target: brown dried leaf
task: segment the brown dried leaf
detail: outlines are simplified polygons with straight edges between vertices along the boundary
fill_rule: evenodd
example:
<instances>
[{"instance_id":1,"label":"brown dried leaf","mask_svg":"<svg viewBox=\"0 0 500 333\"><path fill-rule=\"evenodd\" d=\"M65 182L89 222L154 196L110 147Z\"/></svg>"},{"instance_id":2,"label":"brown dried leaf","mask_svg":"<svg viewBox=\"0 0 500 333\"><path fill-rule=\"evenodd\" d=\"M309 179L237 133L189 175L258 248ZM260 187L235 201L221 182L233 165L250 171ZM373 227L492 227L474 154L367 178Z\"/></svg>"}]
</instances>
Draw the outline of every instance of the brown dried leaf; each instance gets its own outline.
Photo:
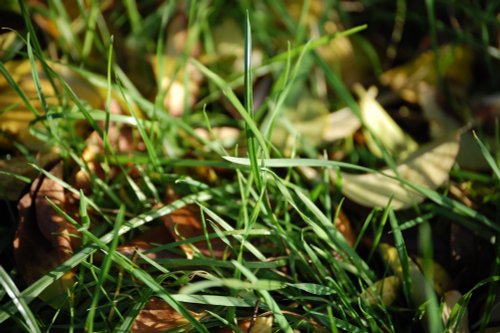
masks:
<instances>
[{"instance_id":1,"label":"brown dried leaf","mask_svg":"<svg viewBox=\"0 0 500 333\"><path fill-rule=\"evenodd\" d=\"M195 237L204 235L203 228L200 217L200 212L198 206L191 204L176 210L170 214L162 217L164 224L170 231L176 240L178 240ZM190 258L194 254L193 246L194 246L205 255L212 256L206 241L201 241L191 244L182 244L181 247ZM214 256L219 258L223 256L225 248L225 244L218 237L210 241ZM207 225L208 232L211 233L211 229Z\"/></svg>"},{"instance_id":2,"label":"brown dried leaf","mask_svg":"<svg viewBox=\"0 0 500 333\"><path fill-rule=\"evenodd\" d=\"M346 215L344 214L342 210L340 210L340 211L337 218L335 222L336 229L341 233L347 242L350 246L353 246L356 241L356 234L351 225L350 221Z\"/></svg>"},{"instance_id":3,"label":"brown dried leaf","mask_svg":"<svg viewBox=\"0 0 500 333\"><path fill-rule=\"evenodd\" d=\"M169 229L166 228L165 225L161 224L153 227L147 230L140 235L129 242L123 245L118 246L117 251L127 256L131 257L137 252L144 252L149 250L153 248L154 244L167 244L175 241ZM163 258L171 258L176 256L168 251L161 251L159 252L147 253L146 256L152 259Z\"/></svg>"},{"instance_id":4,"label":"brown dried leaf","mask_svg":"<svg viewBox=\"0 0 500 333\"><path fill-rule=\"evenodd\" d=\"M242 332L249 333L271 333L272 331L273 320L273 316L260 316L253 320L249 319L243 320L238 321L238 327ZM220 330L219 333L234 333L234 330L227 328Z\"/></svg>"},{"instance_id":5,"label":"brown dried leaf","mask_svg":"<svg viewBox=\"0 0 500 333\"><path fill-rule=\"evenodd\" d=\"M35 203L36 220L40 231L45 238L50 242L51 246L57 249L60 253L61 259L66 260L71 256L76 240L72 235L76 235L77 231L75 227L69 223L62 217L56 213L47 200L48 199L58 206L65 208L66 198L63 186L51 178L45 177L41 183L35 196ZM62 178L63 174L63 164L60 162L49 172L58 178Z\"/></svg>"},{"instance_id":6,"label":"brown dried leaf","mask_svg":"<svg viewBox=\"0 0 500 333\"><path fill-rule=\"evenodd\" d=\"M238 327L244 332L253 333L272 333L273 318L272 316L268 316L266 317L257 317L253 322L253 324L251 320L246 320L238 323Z\"/></svg>"},{"instance_id":7,"label":"brown dried leaf","mask_svg":"<svg viewBox=\"0 0 500 333\"><path fill-rule=\"evenodd\" d=\"M145 306L139 313L135 319L132 328L132 333L159 333L164 331L182 326L190 327L188 320L185 318L164 301L157 298L151 298ZM197 319L202 317L203 315L189 311Z\"/></svg>"},{"instance_id":8,"label":"brown dried leaf","mask_svg":"<svg viewBox=\"0 0 500 333\"><path fill-rule=\"evenodd\" d=\"M79 246L79 241L75 227L57 215L45 198L49 198L71 214L72 208L67 205L64 190L57 182L46 177L40 176L34 182L29 193L22 197L18 204L19 216L19 224L13 244L14 254L16 265L20 274L27 283L32 283L46 273L59 265L70 257L74 249ZM62 278L56 281L39 296L55 307L61 307L67 289L73 284L73 272L67 272ZM62 176L62 161L50 171L56 176Z\"/></svg>"}]
</instances>

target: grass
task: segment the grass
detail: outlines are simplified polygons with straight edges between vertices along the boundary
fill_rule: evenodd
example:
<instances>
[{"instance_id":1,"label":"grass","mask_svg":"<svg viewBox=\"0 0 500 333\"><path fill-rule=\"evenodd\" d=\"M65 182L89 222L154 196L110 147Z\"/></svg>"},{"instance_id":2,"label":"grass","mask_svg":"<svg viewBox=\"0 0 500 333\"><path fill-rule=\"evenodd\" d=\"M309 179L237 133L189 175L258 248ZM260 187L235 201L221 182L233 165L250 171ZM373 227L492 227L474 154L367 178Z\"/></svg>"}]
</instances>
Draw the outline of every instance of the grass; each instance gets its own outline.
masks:
<instances>
[{"instance_id":1,"label":"grass","mask_svg":"<svg viewBox=\"0 0 500 333\"><path fill-rule=\"evenodd\" d=\"M306 1L295 7L287 1L227 3L223 1L165 2L124 0L111 3L77 2L73 6L54 0L45 6L8 0L2 10L24 19L24 29L12 32L15 40L0 51L0 113L0 123L17 125L14 131L2 126L0 141L0 183L16 182L18 198L28 192L33 194L31 207L0 194L8 221L1 230L12 237L0 249L0 327L3 332L127 332L141 325L161 327L168 331L222 332L223 327L238 332L275 332L373 332L454 331L468 315L468 329L494 329L499 318L491 318L498 282L499 150L498 121L481 124L474 104L464 100L493 92L498 79L492 74L498 65L496 6L429 1L419 7L399 0L395 9L388 1ZM427 42L435 55L442 44L463 44L479 55L464 94L435 57L436 80L432 83L455 118L470 114L463 122L473 127L476 146L487 167L471 171L456 162L448 181L432 189L398 172L398 156L393 156L367 125L351 89L351 74L365 86L378 85L385 109L422 145L433 140L427 130L415 130L411 118L430 123L423 116L419 102L408 102L378 82L379 73L416 58L415 45ZM379 175L417 193L422 199L396 211L389 196L385 206L363 207L343 191L342 172ZM316 143L331 111L348 106L364 127L336 141ZM455 305L447 304L436 263L441 265L452 283L445 291L458 290L462 296ZM293 115L301 101L314 101L324 104L328 112L322 115L311 107L298 123ZM63 195L64 203L54 194L22 187L38 178L42 184L52 181L53 191ZM37 174L33 177L2 162L26 158ZM322 119L309 137L297 129L313 115ZM70 230L71 254L61 251L59 228ZM280 146L274 139L276 132L288 126L292 143ZM152 299L162 300L159 317L144 317ZM348 40L352 51L343 59L325 55L327 51L340 50ZM15 230L32 255L22 256L14 237ZM393 276L400 284L390 296L384 284ZM365 133L372 137L381 154L369 150ZM56 162L64 165L61 178L50 172ZM57 154L52 163L40 163L40 155ZM26 64L30 71L20 75L14 61ZM229 17L234 27L217 30ZM223 132L225 127L237 133L235 140ZM476 252L468 252L467 242L477 244ZM440 314L447 305L450 313L448 321ZM7 118L15 112L22 112L24 118ZM474 262L484 251L494 253ZM457 250L465 259L451 256ZM232 45L224 50L221 40Z\"/></svg>"}]
</instances>

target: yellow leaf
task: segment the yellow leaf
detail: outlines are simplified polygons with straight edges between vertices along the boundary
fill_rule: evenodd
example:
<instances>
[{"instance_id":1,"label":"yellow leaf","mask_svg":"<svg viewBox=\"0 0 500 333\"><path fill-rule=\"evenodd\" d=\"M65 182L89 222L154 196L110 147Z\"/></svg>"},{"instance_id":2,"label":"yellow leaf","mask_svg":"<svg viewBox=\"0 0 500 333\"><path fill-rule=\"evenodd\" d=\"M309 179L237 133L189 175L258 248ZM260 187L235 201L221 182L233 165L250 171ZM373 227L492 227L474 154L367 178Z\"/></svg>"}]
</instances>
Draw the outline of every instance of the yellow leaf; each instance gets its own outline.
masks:
<instances>
[{"instance_id":1,"label":"yellow leaf","mask_svg":"<svg viewBox=\"0 0 500 333\"><path fill-rule=\"evenodd\" d=\"M428 51L423 53L413 61L398 67L394 68L383 73L380 79L382 83L389 86L395 91L399 93L401 97L409 102L414 103L418 102L418 86L422 81L433 87L437 87L438 83L438 79L436 63L442 73L444 79L448 80L458 89L463 90L470 81L472 70L473 55L472 51L462 46L445 45L440 48L436 54L432 51Z\"/></svg>"},{"instance_id":2,"label":"yellow leaf","mask_svg":"<svg viewBox=\"0 0 500 333\"><path fill-rule=\"evenodd\" d=\"M296 109L285 110L284 114L279 120L277 125L273 130L271 140L274 145L282 149L286 152L290 152L295 147L302 147L301 141L316 148L321 144L349 137L360 127L360 122L357 116L348 108L343 109L330 113L323 100L312 98L303 98L299 103ZM293 132L289 129L293 127Z\"/></svg>"},{"instance_id":3,"label":"yellow leaf","mask_svg":"<svg viewBox=\"0 0 500 333\"><path fill-rule=\"evenodd\" d=\"M378 173L363 174L357 175L346 173L342 173L342 191L344 195L353 201L361 205L369 207L386 207L392 197L391 206L395 210L407 208L422 202L424 198L420 193L397 180L384 175L395 177L396 173L391 169L385 169ZM449 172L455 161L459 147L459 137L455 136L447 140L435 143L429 146L421 148L396 167L397 174L402 178L413 183L429 189L435 189L445 183L449 177ZM330 172L331 176L335 178L335 172Z\"/></svg>"},{"instance_id":4,"label":"yellow leaf","mask_svg":"<svg viewBox=\"0 0 500 333\"><path fill-rule=\"evenodd\" d=\"M372 86L366 91L362 86L358 84L353 87L360 98L359 104L361 114L364 124L370 131L364 131L368 147L372 153L379 157L383 156L381 151L375 141L372 135L374 135L385 148L398 159L404 159L418 148L418 144L408 135L404 132L375 99L378 92L376 87Z\"/></svg>"},{"instance_id":5,"label":"yellow leaf","mask_svg":"<svg viewBox=\"0 0 500 333\"><path fill-rule=\"evenodd\" d=\"M380 301L387 306L389 306L394 302L398 295L399 290L401 285L401 279L397 276L389 276L375 282L374 284L363 291L360 297L367 303L374 304Z\"/></svg>"},{"instance_id":6,"label":"yellow leaf","mask_svg":"<svg viewBox=\"0 0 500 333\"><path fill-rule=\"evenodd\" d=\"M14 89L8 85L6 79L2 76L0 79L0 148L13 149L12 141L16 141L24 145L31 150L43 150L47 147L30 133L30 127L42 128L41 123L35 124L30 123L35 120L35 116ZM39 99L31 71L31 63L27 60L14 60L3 64L13 79L29 100L31 105L41 114L43 114L42 104ZM103 104L103 99L96 88L74 71L65 66L58 64L49 64L52 68L71 88L80 99L84 100L95 109ZM52 106L57 106L59 102L56 96L56 91L41 69L40 63L36 62L37 69L40 79L40 83L41 89L45 97L47 105ZM60 91L62 86L56 77L55 83Z\"/></svg>"},{"instance_id":7,"label":"yellow leaf","mask_svg":"<svg viewBox=\"0 0 500 333\"><path fill-rule=\"evenodd\" d=\"M433 281L433 287L438 295L442 295L446 292L451 289L452 283L451 279L447 271L439 264L433 261L432 263ZM415 260L421 268L423 264L423 259L419 257L416 257Z\"/></svg>"}]
</instances>

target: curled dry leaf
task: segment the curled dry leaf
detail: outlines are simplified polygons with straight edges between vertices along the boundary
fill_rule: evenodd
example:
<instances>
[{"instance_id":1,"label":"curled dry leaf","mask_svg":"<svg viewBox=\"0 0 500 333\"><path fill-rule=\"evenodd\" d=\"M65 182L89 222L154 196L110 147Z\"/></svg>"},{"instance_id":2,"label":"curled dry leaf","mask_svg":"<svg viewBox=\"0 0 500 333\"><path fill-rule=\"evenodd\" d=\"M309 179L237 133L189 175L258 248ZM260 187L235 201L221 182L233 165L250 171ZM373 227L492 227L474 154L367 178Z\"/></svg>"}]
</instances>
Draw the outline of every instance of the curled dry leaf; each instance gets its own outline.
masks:
<instances>
[{"instance_id":1,"label":"curled dry leaf","mask_svg":"<svg viewBox=\"0 0 500 333\"><path fill-rule=\"evenodd\" d=\"M377 88L373 86L366 90L360 85L356 84L354 89L360 98L359 104L361 114L364 124L368 130L364 130L367 145L371 152L381 158L383 155L373 136L375 136L385 149L393 155L396 159L400 160L405 158L417 149L418 145L409 135L405 133L376 100L377 92Z\"/></svg>"},{"instance_id":2,"label":"curled dry leaf","mask_svg":"<svg viewBox=\"0 0 500 333\"><path fill-rule=\"evenodd\" d=\"M400 181L383 175L379 173L374 173L357 175L346 173L342 173L342 191L344 195L353 201L361 205L369 207L386 207L390 200L391 206L394 210L408 208L421 202L425 199L420 193L408 186L403 185ZM403 162L397 165L396 171L389 169L382 170L381 172L389 176L394 177L397 175L406 180L415 184L431 189L435 189L443 184L448 180L450 170L455 162L459 147L459 136L455 136L447 140L434 143L415 152ZM336 178L335 172L331 171L331 177Z\"/></svg>"},{"instance_id":3,"label":"curled dry leaf","mask_svg":"<svg viewBox=\"0 0 500 333\"><path fill-rule=\"evenodd\" d=\"M13 244L14 255L19 273L28 284L35 281L47 272L56 267L71 257L73 250L79 246L78 232L75 227L58 215L48 203L47 199L51 200L57 205L71 214L76 208L71 207L70 203L67 199L63 187L55 181L47 177L40 176L34 182L29 193L22 197L18 204L19 216L19 224ZM73 274L70 270L60 279L56 281L39 296L55 307L63 306L66 291L73 283ZM62 161L50 171L55 177L62 177Z\"/></svg>"},{"instance_id":4,"label":"curled dry leaf","mask_svg":"<svg viewBox=\"0 0 500 333\"><path fill-rule=\"evenodd\" d=\"M450 316L454 306L459 302L462 297L462 295L459 291L455 290L450 290L444 294L444 302L442 310L442 319L446 325L450 319ZM447 332L464 333L469 333L468 312L466 308L463 315L458 322L451 326Z\"/></svg>"},{"instance_id":5,"label":"curled dry leaf","mask_svg":"<svg viewBox=\"0 0 500 333\"><path fill-rule=\"evenodd\" d=\"M397 276L389 276L375 282L374 284L363 291L360 297L364 301L371 304L375 304L381 301L384 305L389 306L395 301L398 295L400 289L401 283L401 279Z\"/></svg>"},{"instance_id":6,"label":"curled dry leaf","mask_svg":"<svg viewBox=\"0 0 500 333\"><path fill-rule=\"evenodd\" d=\"M134 321L132 327L132 333L160 333L170 329L172 329L184 326L186 330L190 328L189 321L176 311L163 300L156 298L151 298L137 316ZM189 311L194 318L199 319L203 316L201 314Z\"/></svg>"}]
</instances>

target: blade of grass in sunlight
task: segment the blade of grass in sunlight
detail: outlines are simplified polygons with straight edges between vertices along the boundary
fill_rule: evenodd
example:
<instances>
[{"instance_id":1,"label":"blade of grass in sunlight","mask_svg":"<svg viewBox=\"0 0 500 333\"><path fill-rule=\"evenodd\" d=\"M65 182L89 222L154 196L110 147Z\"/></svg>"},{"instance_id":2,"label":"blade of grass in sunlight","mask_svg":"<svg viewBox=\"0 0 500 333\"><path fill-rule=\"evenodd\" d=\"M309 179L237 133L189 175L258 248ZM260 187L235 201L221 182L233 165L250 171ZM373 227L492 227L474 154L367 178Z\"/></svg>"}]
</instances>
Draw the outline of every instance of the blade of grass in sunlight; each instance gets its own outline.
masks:
<instances>
[{"instance_id":1,"label":"blade of grass in sunlight","mask_svg":"<svg viewBox=\"0 0 500 333\"><path fill-rule=\"evenodd\" d=\"M290 325L280 308L269 292L264 290L261 290L257 293L261 294L267 305L273 313L276 321L280 326L283 331L287 333L293 333L293 330ZM233 265L252 283L257 283L258 279L252 272L240 263L236 261L232 260Z\"/></svg>"},{"instance_id":2,"label":"blade of grass in sunlight","mask_svg":"<svg viewBox=\"0 0 500 333\"><path fill-rule=\"evenodd\" d=\"M500 169L498 165L486 146L485 145L479 138L476 133L477 132L473 132L474 137L481 150L481 152L484 157L493 171L498 180L500 181Z\"/></svg>"},{"instance_id":3,"label":"blade of grass in sunlight","mask_svg":"<svg viewBox=\"0 0 500 333\"><path fill-rule=\"evenodd\" d=\"M0 283L7 294L12 300L17 311L19 311L25 320L28 327L31 332L35 333L42 332L39 326L35 317L26 302L21 295L15 284L11 279L9 275L1 265L0 268Z\"/></svg>"},{"instance_id":4,"label":"blade of grass in sunlight","mask_svg":"<svg viewBox=\"0 0 500 333\"><path fill-rule=\"evenodd\" d=\"M94 332L94 324L95 318L94 318L98 304L101 292L105 292L103 288L111 267L113 255L118 245L119 238L119 234L118 234L124 219L125 207L122 205L117 215L116 220L113 231L114 235L101 267L101 270L99 278L96 282L96 288L94 292L85 324L86 331L90 332Z\"/></svg>"},{"instance_id":5,"label":"blade of grass in sunlight","mask_svg":"<svg viewBox=\"0 0 500 333\"><path fill-rule=\"evenodd\" d=\"M109 133L111 108L111 95L112 91L111 86L111 71L113 59L113 37L111 37L108 48L107 69L107 89L105 109L105 118L103 136L104 152L105 150L104 159L105 166L104 170L106 175L109 170L109 166L108 155L112 153L110 148L109 139Z\"/></svg>"},{"instance_id":6,"label":"blade of grass in sunlight","mask_svg":"<svg viewBox=\"0 0 500 333\"><path fill-rule=\"evenodd\" d=\"M379 173L389 178L395 179L405 185L410 187L429 199L442 206L460 215L466 216L476 220L486 226L491 230L500 231L500 227L491 221L489 218L457 201L447 197L435 191L409 181L403 178L388 175L380 171L344 162L316 159L276 159L264 159L260 162L267 168L288 168L304 166L314 167L335 168L341 168L372 173ZM240 165L249 166L249 162L248 158L240 158L223 156L224 160ZM473 226L468 225L472 230Z\"/></svg>"},{"instance_id":7,"label":"blade of grass in sunlight","mask_svg":"<svg viewBox=\"0 0 500 333\"><path fill-rule=\"evenodd\" d=\"M245 27L245 37L244 60L244 104L247 115L248 114L252 121L254 121L253 98L253 85L251 69L252 67L251 59L252 53L252 40L250 20L249 14L247 10L246 14ZM247 139L248 153L251 163L251 167L253 176L259 189L262 188L262 178L261 176L257 158L261 150L266 148L265 146L257 147L254 138L254 134L250 129L248 124L245 124L245 131Z\"/></svg>"},{"instance_id":8,"label":"blade of grass in sunlight","mask_svg":"<svg viewBox=\"0 0 500 333\"><path fill-rule=\"evenodd\" d=\"M219 87L228 99L233 105L242 117L249 128L252 132L263 151L264 155L268 158L267 146L265 141L261 133L257 127L251 116L225 81L219 76L202 64L196 60L191 59L192 63L209 79L215 84Z\"/></svg>"}]
</instances>

